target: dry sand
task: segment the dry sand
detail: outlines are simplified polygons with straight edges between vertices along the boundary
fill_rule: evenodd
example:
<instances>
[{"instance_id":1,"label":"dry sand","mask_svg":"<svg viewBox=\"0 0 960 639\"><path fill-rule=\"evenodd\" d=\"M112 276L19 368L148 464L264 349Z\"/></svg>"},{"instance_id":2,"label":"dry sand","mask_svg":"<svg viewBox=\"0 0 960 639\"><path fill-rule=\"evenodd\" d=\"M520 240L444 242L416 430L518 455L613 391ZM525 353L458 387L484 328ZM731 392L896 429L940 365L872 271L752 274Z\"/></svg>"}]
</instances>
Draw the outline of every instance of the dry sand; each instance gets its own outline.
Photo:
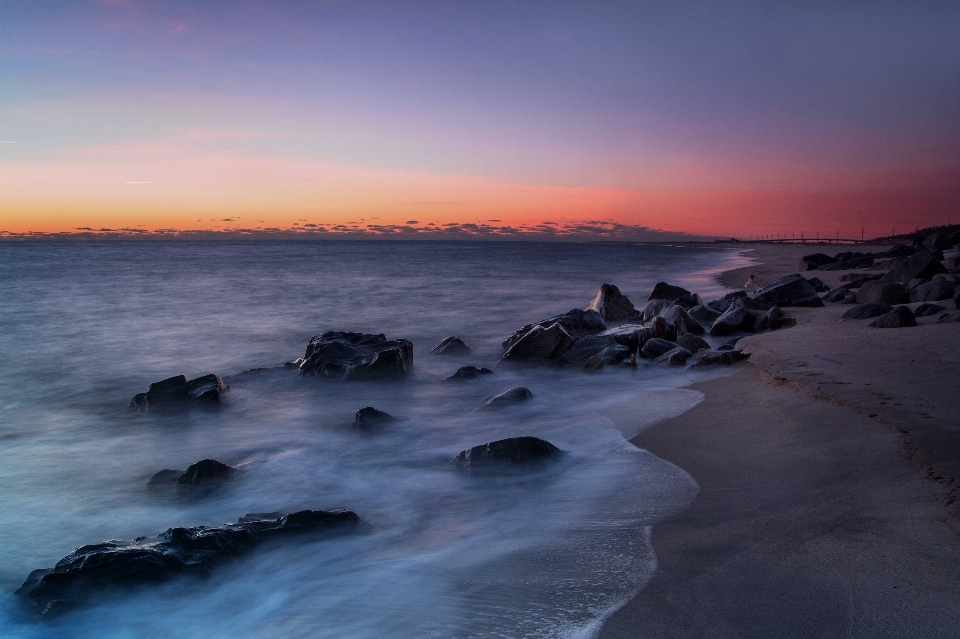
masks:
<instances>
[{"instance_id":1,"label":"dry sand","mask_svg":"<svg viewBox=\"0 0 960 639\"><path fill-rule=\"evenodd\" d=\"M689 472L701 488L687 512L654 528L653 541L660 567L646 588L606 622L599 637L960 637L960 534L945 520L960 470L960 324L933 325L930 318L914 329L871 329L866 321L840 321L843 306L821 309L790 309L798 326L747 338L740 342L752 355L728 376L692 386L707 398L692 410L662 422L630 440ZM761 246L753 255L765 263L725 274L727 285L751 275L769 281L795 270L800 255L818 251L834 254L846 248ZM816 274L831 285L841 273Z\"/></svg>"}]
</instances>

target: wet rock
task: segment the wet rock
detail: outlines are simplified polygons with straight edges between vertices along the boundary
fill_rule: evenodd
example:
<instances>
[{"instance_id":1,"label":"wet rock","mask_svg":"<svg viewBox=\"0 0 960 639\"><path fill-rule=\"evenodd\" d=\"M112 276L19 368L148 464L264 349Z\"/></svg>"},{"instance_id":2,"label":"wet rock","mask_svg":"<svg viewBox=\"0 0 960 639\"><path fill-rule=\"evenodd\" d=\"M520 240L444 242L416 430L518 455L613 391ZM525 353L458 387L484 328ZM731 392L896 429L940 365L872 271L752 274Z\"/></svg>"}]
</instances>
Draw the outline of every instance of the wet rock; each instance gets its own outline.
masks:
<instances>
[{"instance_id":1,"label":"wet rock","mask_svg":"<svg viewBox=\"0 0 960 639\"><path fill-rule=\"evenodd\" d=\"M599 356L595 355L591 357L582 365L581 370L585 372L597 372L603 369L605 365L604 360Z\"/></svg>"},{"instance_id":2,"label":"wet rock","mask_svg":"<svg viewBox=\"0 0 960 639\"><path fill-rule=\"evenodd\" d=\"M917 286L910 291L909 298L910 302L930 302L946 300L952 298L957 287L956 283L941 277L936 277L929 282L924 283Z\"/></svg>"},{"instance_id":3,"label":"wet rock","mask_svg":"<svg viewBox=\"0 0 960 639\"><path fill-rule=\"evenodd\" d=\"M559 457L563 454L561 450L546 440L528 436L523 436L491 442L462 451L454 458L452 463L459 468L485 467L489 466L535 464Z\"/></svg>"},{"instance_id":4,"label":"wet rock","mask_svg":"<svg viewBox=\"0 0 960 639\"><path fill-rule=\"evenodd\" d=\"M182 485L195 486L204 482L227 479L235 473L237 469L212 459L205 459L191 465L187 469L177 480L177 484Z\"/></svg>"},{"instance_id":5,"label":"wet rock","mask_svg":"<svg viewBox=\"0 0 960 639\"><path fill-rule=\"evenodd\" d=\"M481 406L480 409L498 409L522 402L532 399L533 395L527 388L521 387L515 387L497 395L487 398Z\"/></svg>"},{"instance_id":6,"label":"wet rock","mask_svg":"<svg viewBox=\"0 0 960 639\"><path fill-rule=\"evenodd\" d=\"M753 330L758 332L770 330L775 330L780 328L784 315L779 307L775 306L754 321Z\"/></svg>"},{"instance_id":7,"label":"wet rock","mask_svg":"<svg viewBox=\"0 0 960 639\"><path fill-rule=\"evenodd\" d=\"M658 282L655 286L647 300L665 300L669 302L675 302L678 298L691 294L691 292L681 287L670 285L665 282Z\"/></svg>"},{"instance_id":8,"label":"wet rock","mask_svg":"<svg viewBox=\"0 0 960 639\"><path fill-rule=\"evenodd\" d=\"M856 299L859 304L882 302L890 304L902 304L910 301L906 290L902 284L898 283L882 283L879 281L872 281L864 284L857 293Z\"/></svg>"},{"instance_id":9,"label":"wet rock","mask_svg":"<svg viewBox=\"0 0 960 639\"><path fill-rule=\"evenodd\" d=\"M735 350L738 343L741 338L737 337L728 340L716 348L715 350L720 351L724 351Z\"/></svg>"},{"instance_id":10,"label":"wet rock","mask_svg":"<svg viewBox=\"0 0 960 639\"><path fill-rule=\"evenodd\" d=\"M640 351L641 355L649 359L655 359L677 347L676 343L663 339L657 338L653 338L646 341Z\"/></svg>"},{"instance_id":11,"label":"wet rock","mask_svg":"<svg viewBox=\"0 0 960 639\"><path fill-rule=\"evenodd\" d=\"M44 617L51 617L70 608L121 595L131 588L159 583L181 576L205 577L224 562L248 552L266 540L304 533L318 533L356 524L360 520L356 514L349 510L317 511L306 510L284 515L274 513L263 517L248 515L236 523L213 527L171 528L155 537L140 537L128 542L114 540L79 547L62 559L53 568L34 570L15 593L29 603Z\"/></svg>"},{"instance_id":12,"label":"wet rock","mask_svg":"<svg viewBox=\"0 0 960 639\"><path fill-rule=\"evenodd\" d=\"M686 332L692 333L698 335L705 333L703 327L680 305L674 304L661 312L660 316L671 321L675 327L680 327L682 321L686 328Z\"/></svg>"},{"instance_id":13,"label":"wet rock","mask_svg":"<svg viewBox=\"0 0 960 639\"><path fill-rule=\"evenodd\" d=\"M220 378L212 374L208 374L188 381L182 374L151 384L147 392L136 395L129 405L140 412L180 410L196 406L210 405L219 403L221 393L227 392L230 388Z\"/></svg>"},{"instance_id":14,"label":"wet rock","mask_svg":"<svg viewBox=\"0 0 960 639\"><path fill-rule=\"evenodd\" d=\"M701 304L689 310L689 314L702 325L712 325L715 320L722 314L706 305Z\"/></svg>"},{"instance_id":15,"label":"wet rock","mask_svg":"<svg viewBox=\"0 0 960 639\"><path fill-rule=\"evenodd\" d=\"M493 374L493 371L488 368L471 366L462 366L451 376L446 379L449 381L473 379L481 375L486 375Z\"/></svg>"},{"instance_id":16,"label":"wet rock","mask_svg":"<svg viewBox=\"0 0 960 639\"><path fill-rule=\"evenodd\" d=\"M599 334L595 337L602 338L611 337L618 343L626 347L631 352L636 351L649 336L652 331L650 327L646 327L638 324L627 324L611 328Z\"/></svg>"},{"instance_id":17,"label":"wet rock","mask_svg":"<svg viewBox=\"0 0 960 639\"><path fill-rule=\"evenodd\" d=\"M756 318L747 310L735 304L729 307L714 323L711 328L710 334L714 336L722 336L741 331L751 331Z\"/></svg>"},{"instance_id":18,"label":"wet rock","mask_svg":"<svg viewBox=\"0 0 960 639\"><path fill-rule=\"evenodd\" d=\"M848 319L861 320L876 317L884 314L894 309L891 304L884 302L870 302L872 303L858 304L842 314L841 319Z\"/></svg>"},{"instance_id":19,"label":"wet rock","mask_svg":"<svg viewBox=\"0 0 960 639\"><path fill-rule=\"evenodd\" d=\"M604 321L621 321L636 320L640 318L640 314L627 297L614 285L603 283L596 296L588 306L586 310L596 311Z\"/></svg>"},{"instance_id":20,"label":"wet rock","mask_svg":"<svg viewBox=\"0 0 960 639\"><path fill-rule=\"evenodd\" d=\"M503 342L504 349L508 349L536 327L547 327L558 323L569 335L575 339L602 332L607 328L603 320L596 311L590 310L573 309L565 313L533 324L529 324L517 330Z\"/></svg>"},{"instance_id":21,"label":"wet rock","mask_svg":"<svg viewBox=\"0 0 960 639\"><path fill-rule=\"evenodd\" d=\"M876 328L889 328L912 327L917 326L914 315L908 307L904 306L897 306L890 311L871 322L870 326Z\"/></svg>"},{"instance_id":22,"label":"wet rock","mask_svg":"<svg viewBox=\"0 0 960 639\"><path fill-rule=\"evenodd\" d=\"M924 303L917 307L914 311L915 317L923 317L937 314L946 310L945 307L936 304Z\"/></svg>"},{"instance_id":23,"label":"wet rock","mask_svg":"<svg viewBox=\"0 0 960 639\"><path fill-rule=\"evenodd\" d=\"M905 283L915 278L931 279L935 274L946 272L942 264L929 252L921 250L906 259L900 264L883 275L879 281L884 284L891 283Z\"/></svg>"},{"instance_id":24,"label":"wet rock","mask_svg":"<svg viewBox=\"0 0 960 639\"><path fill-rule=\"evenodd\" d=\"M631 349L617 340L615 336L599 334L585 337L575 342L573 346L561 355L558 361L561 366L573 366L581 368L592 358L599 357L605 364L616 364L630 357Z\"/></svg>"},{"instance_id":25,"label":"wet rock","mask_svg":"<svg viewBox=\"0 0 960 639\"><path fill-rule=\"evenodd\" d=\"M774 305L782 307L798 306L805 307L820 307L824 305L817 292L798 272L782 278L758 290L753 299L757 304L764 305L768 308Z\"/></svg>"},{"instance_id":26,"label":"wet rock","mask_svg":"<svg viewBox=\"0 0 960 639\"><path fill-rule=\"evenodd\" d=\"M169 485L175 485L179 477L184 474L184 470L164 469L154 474L148 482L148 486Z\"/></svg>"},{"instance_id":27,"label":"wet rock","mask_svg":"<svg viewBox=\"0 0 960 639\"><path fill-rule=\"evenodd\" d=\"M575 340L563 327L560 323L555 323L546 327L536 325L502 355L502 360L556 360L574 345Z\"/></svg>"},{"instance_id":28,"label":"wet rock","mask_svg":"<svg viewBox=\"0 0 960 639\"><path fill-rule=\"evenodd\" d=\"M648 322L653 318L659 316L660 313L671 305L670 301L659 299L651 300L647 302L641 314L643 322Z\"/></svg>"},{"instance_id":29,"label":"wet rock","mask_svg":"<svg viewBox=\"0 0 960 639\"><path fill-rule=\"evenodd\" d=\"M685 365L687 359L692 353L688 350L677 345L676 347L656 358L655 362L661 364L673 366L680 366Z\"/></svg>"},{"instance_id":30,"label":"wet rock","mask_svg":"<svg viewBox=\"0 0 960 639\"><path fill-rule=\"evenodd\" d=\"M401 379L412 373L413 361L413 344L407 339L387 340L383 334L367 334L338 331L329 331L311 338L299 369L302 374L342 380L365 381Z\"/></svg>"},{"instance_id":31,"label":"wet rock","mask_svg":"<svg viewBox=\"0 0 960 639\"><path fill-rule=\"evenodd\" d=\"M802 257L798 269L801 273L802 272L818 269L820 267L835 261L833 257L827 255L822 253L814 253Z\"/></svg>"},{"instance_id":32,"label":"wet rock","mask_svg":"<svg viewBox=\"0 0 960 639\"><path fill-rule=\"evenodd\" d=\"M365 430L385 426L398 420L395 417L383 411L378 410L373 407L366 407L357 411L351 428Z\"/></svg>"},{"instance_id":33,"label":"wet rock","mask_svg":"<svg viewBox=\"0 0 960 639\"><path fill-rule=\"evenodd\" d=\"M431 349L430 353L437 355L463 355L471 353L473 349L457 336L449 336L443 340Z\"/></svg>"},{"instance_id":34,"label":"wet rock","mask_svg":"<svg viewBox=\"0 0 960 639\"><path fill-rule=\"evenodd\" d=\"M736 291L725 295L725 296L719 300L713 300L707 304L708 307L719 313L725 312L736 300L746 298L748 297L746 291Z\"/></svg>"},{"instance_id":35,"label":"wet rock","mask_svg":"<svg viewBox=\"0 0 960 639\"><path fill-rule=\"evenodd\" d=\"M728 350L720 351L705 351L694 364L694 366L729 365L733 364L749 357L749 354L745 353L741 350Z\"/></svg>"},{"instance_id":36,"label":"wet rock","mask_svg":"<svg viewBox=\"0 0 960 639\"><path fill-rule=\"evenodd\" d=\"M699 337L688 332L677 339L677 345L686 349L692 353L695 353L702 350L709 350L710 346L706 341Z\"/></svg>"},{"instance_id":37,"label":"wet rock","mask_svg":"<svg viewBox=\"0 0 960 639\"><path fill-rule=\"evenodd\" d=\"M681 296L675 300L674 304L681 306L684 309L688 311L693 308L702 305L702 300L699 294L691 293L690 294Z\"/></svg>"}]
</instances>

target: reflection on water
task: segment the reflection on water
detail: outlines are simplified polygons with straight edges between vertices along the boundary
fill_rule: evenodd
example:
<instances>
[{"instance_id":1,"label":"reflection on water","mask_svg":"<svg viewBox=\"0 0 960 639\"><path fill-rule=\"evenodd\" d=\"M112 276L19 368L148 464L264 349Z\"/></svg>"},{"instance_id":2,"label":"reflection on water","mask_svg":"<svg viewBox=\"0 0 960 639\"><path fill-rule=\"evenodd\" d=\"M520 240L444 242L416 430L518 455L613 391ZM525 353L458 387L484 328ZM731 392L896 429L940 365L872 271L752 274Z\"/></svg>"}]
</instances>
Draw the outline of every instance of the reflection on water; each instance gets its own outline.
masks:
<instances>
[{"instance_id":1,"label":"reflection on water","mask_svg":"<svg viewBox=\"0 0 960 639\"><path fill-rule=\"evenodd\" d=\"M601 282L615 283L639 305L657 280L668 280L709 296L719 292L710 275L743 259L719 250L584 244L320 242L316 243L218 243L0 244L0 439L0 625L8 635L27 637L407 637L582 636L651 576L656 561L647 542L651 525L685 506L697 488L683 471L627 443L623 435L696 404L696 393L674 390L697 378L695 372L666 369L607 370L600 374L498 365L493 375L459 383L442 381L463 364L494 366L502 339L520 325L587 304ZM79 544L158 533L173 525L217 525L251 512L350 507L371 525L365 533L330 539L277 542L226 565L205 581L184 580L136 591L42 625L23 615L11 594L33 567L48 567ZM397 384L331 383L282 371L243 375L245 369L276 365L301 355L309 336L332 328L383 333L415 342L415 376ZM513 435L539 435L568 452L561 462L537 472L499 475L457 473L449 461L462 448ZM220 410L174 415L132 415L124 405L151 382L180 372L190 377L210 372L224 376L232 387ZM147 489L147 479L160 468L181 468L208 456L244 469L235 480L208 495L189 497ZM519 384L532 389L534 400L498 413L473 411L485 398ZM370 404L402 419L370 434L350 430L354 411ZM431 357L428 348L453 333L475 348L469 356Z\"/></svg>"}]
</instances>

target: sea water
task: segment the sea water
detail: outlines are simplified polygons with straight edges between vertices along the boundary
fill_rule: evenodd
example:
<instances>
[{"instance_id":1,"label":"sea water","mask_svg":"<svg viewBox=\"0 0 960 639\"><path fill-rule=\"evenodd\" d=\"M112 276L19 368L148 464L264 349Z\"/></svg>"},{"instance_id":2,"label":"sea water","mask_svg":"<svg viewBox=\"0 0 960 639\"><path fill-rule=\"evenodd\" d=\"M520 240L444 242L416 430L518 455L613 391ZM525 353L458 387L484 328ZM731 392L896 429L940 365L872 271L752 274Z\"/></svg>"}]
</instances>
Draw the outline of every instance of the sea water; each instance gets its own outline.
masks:
<instances>
[{"instance_id":1,"label":"sea water","mask_svg":"<svg viewBox=\"0 0 960 639\"><path fill-rule=\"evenodd\" d=\"M593 634L603 619L647 582L657 567L650 541L650 527L685 508L698 488L683 470L629 443L626 437L698 403L700 395L683 387L712 373L653 365L633 370L608 366L600 374L498 363L502 340L520 326L588 304L602 282L614 283L641 308L653 284L664 279L710 298L723 293L713 276L746 262L737 252L721 249L611 244L456 242L144 242L0 243L0 635L15 637L258 637L579 637ZM115 594L50 621L40 622L12 595L32 569L51 566L78 545L158 533L172 526L220 525L251 512L352 508L366 524L354 533L333 537L280 539L223 565L208 579L186 579ZM328 330L351 330L412 340L415 352L413 377L398 383L342 383L280 371L243 373L301 357L310 337ZM568 453L558 463L528 472L462 473L450 464L458 450L519 434L545 438ZM215 372L231 385L219 409L173 414L138 414L126 405L152 382L182 373L189 378ZM182 469L203 458L214 458L244 471L219 489L191 496L147 487L148 478L163 468ZM367 405L389 412L400 420L369 434L350 429L354 413ZM534 399L498 412L476 411L485 398L516 386L529 387ZM447 335L458 335L475 349L469 356L441 357L428 350ZM460 365L492 366L496 373L463 382L445 381Z\"/></svg>"}]
</instances>

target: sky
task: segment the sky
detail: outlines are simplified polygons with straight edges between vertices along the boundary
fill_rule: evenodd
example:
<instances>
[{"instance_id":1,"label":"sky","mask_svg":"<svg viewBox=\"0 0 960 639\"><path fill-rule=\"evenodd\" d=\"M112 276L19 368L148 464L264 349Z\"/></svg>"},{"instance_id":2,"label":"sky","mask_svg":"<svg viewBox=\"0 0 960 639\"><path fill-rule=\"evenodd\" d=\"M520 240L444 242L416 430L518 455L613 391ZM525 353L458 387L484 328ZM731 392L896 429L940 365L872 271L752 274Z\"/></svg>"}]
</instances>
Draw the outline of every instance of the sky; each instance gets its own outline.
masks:
<instances>
[{"instance_id":1,"label":"sky","mask_svg":"<svg viewBox=\"0 0 960 639\"><path fill-rule=\"evenodd\" d=\"M801 2L349 2L154 2L137 0L41 1L0 0L0 231L9 236L26 233L220 231L367 232L410 237L446 228L461 234L573 233L658 238L663 232L713 236L787 235L867 237L960 220L960 2Z\"/></svg>"}]
</instances>

